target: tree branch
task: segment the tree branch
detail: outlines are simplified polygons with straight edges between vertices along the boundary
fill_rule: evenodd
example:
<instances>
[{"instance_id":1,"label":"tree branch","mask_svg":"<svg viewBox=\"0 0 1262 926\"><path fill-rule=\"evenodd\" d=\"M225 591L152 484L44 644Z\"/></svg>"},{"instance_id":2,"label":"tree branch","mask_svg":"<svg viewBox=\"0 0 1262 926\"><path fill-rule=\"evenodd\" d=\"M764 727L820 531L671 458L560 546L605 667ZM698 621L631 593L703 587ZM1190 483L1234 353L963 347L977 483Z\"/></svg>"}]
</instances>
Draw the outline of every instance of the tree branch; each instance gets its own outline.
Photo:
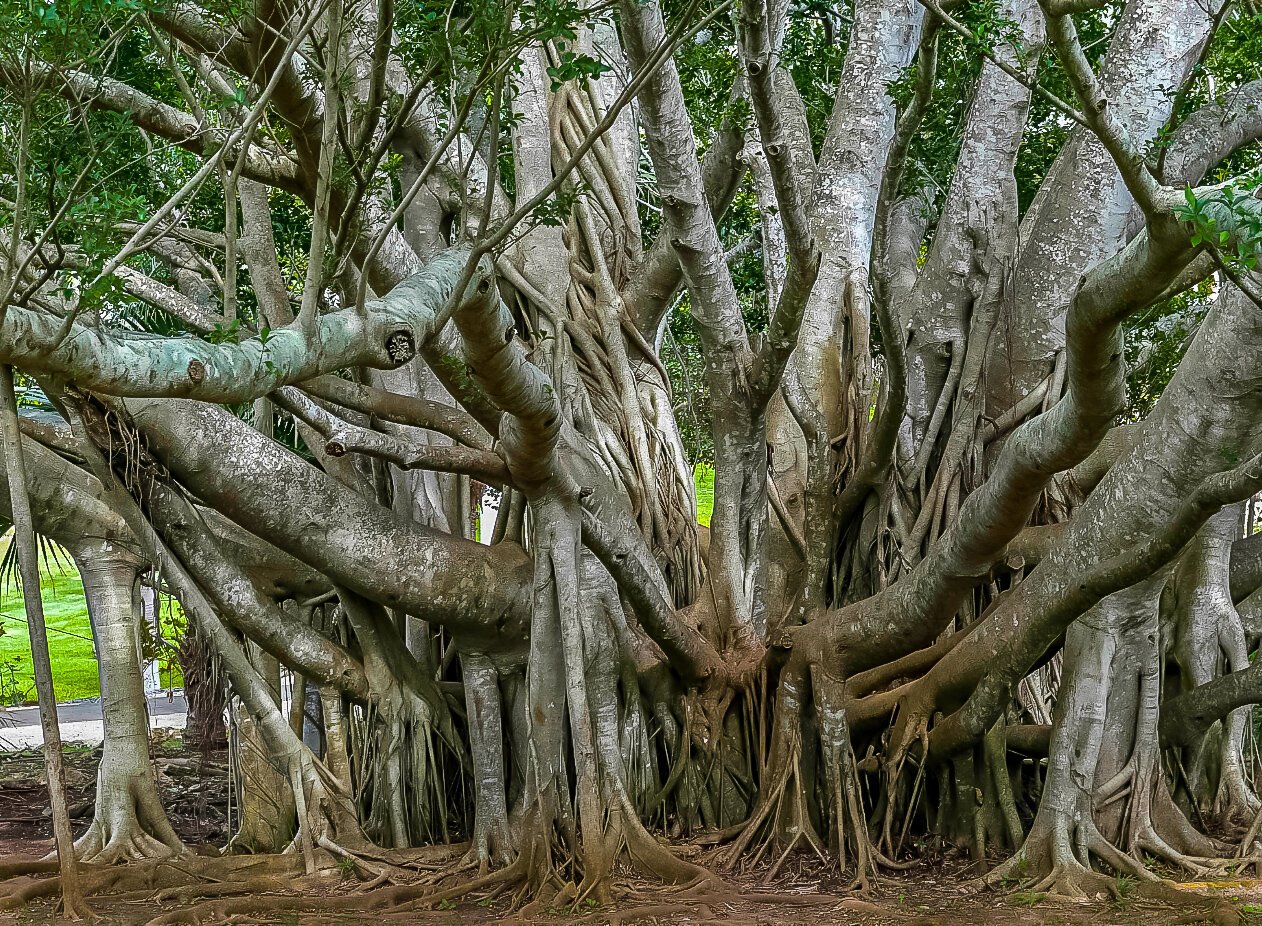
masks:
<instances>
[{"instance_id":1,"label":"tree branch","mask_svg":"<svg viewBox=\"0 0 1262 926\"><path fill-rule=\"evenodd\" d=\"M418 345L430 335L435 318L445 304L463 267L464 252L449 250L382 298L371 302L362 316L353 308L321 316L311 339L293 325L234 344L98 329L74 321L66 338L57 342L65 320L38 311L12 306L0 327L0 362L13 363L27 372L52 375L86 389L112 395L138 397L182 396L220 403L246 402L288 385L355 365L391 370L414 357Z\"/></svg>"},{"instance_id":2,"label":"tree branch","mask_svg":"<svg viewBox=\"0 0 1262 926\"><path fill-rule=\"evenodd\" d=\"M336 376L322 376L301 383L299 389L315 398L393 423L430 430L444 435L465 446L484 451L491 451L492 443L485 429L462 408L414 396L399 394L352 382Z\"/></svg>"},{"instance_id":3,"label":"tree branch","mask_svg":"<svg viewBox=\"0 0 1262 926\"><path fill-rule=\"evenodd\" d=\"M276 404L307 423L328 440L324 451L331 456L338 457L350 453L360 453L388 461L403 469L420 469L469 475L485 483L502 486L512 483L508 470L500 458L490 451L455 445L436 445L359 427L326 410L296 387L284 387L271 395Z\"/></svg>"},{"instance_id":4,"label":"tree branch","mask_svg":"<svg viewBox=\"0 0 1262 926\"><path fill-rule=\"evenodd\" d=\"M1210 516L1229 504L1247 498L1262 488L1262 455L1257 455L1238 467L1208 476L1192 491L1159 532L1140 545L1092 566L1080 579L1062 584L1059 594L1045 602L1038 615L1025 615L1023 619L1064 627L1108 595L1128 587L1157 572L1177 556ZM961 709L936 725L930 734L929 749L936 762L946 760L978 740L992 725L1016 684L1030 670L1022 649L1010 647L999 660L989 663L982 681ZM1167 729L1168 715L1163 718L1163 730Z\"/></svg>"},{"instance_id":5,"label":"tree branch","mask_svg":"<svg viewBox=\"0 0 1262 926\"><path fill-rule=\"evenodd\" d=\"M75 70L60 70L38 60L28 63L35 75L54 87L57 93L76 104L85 104L97 109L124 114L140 129L166 139L195 154L206 155L219 149L227 138L225 134L202 125L192 115L158 100L116 79ZM291 157L251 143L245 149L245 174L253 179L298 194L303 192L303 182ZM0 82L16 90L26 79L10 65L0 60Z\"/></svg>"},{"instance_id":6,"label":"tree branch","mask_svg":"<svg viewBox=\"0 0 1262 926\"><path fill-rule=\"evenodd\" d=\"M1084 108L1082 114L1087 124L1110 154L1131 194L1145 214L1151 216L1160 208L1163 190L1149 170L1142 153L1132 142L1124 125L1114 116L1108 99L1100 85L1081 46L1076 29L1069 15L1052 13L1049 0L1041 0L1047 19L1048 38L1055 49L1070 83Z\"/></svg>"}]
</instances>

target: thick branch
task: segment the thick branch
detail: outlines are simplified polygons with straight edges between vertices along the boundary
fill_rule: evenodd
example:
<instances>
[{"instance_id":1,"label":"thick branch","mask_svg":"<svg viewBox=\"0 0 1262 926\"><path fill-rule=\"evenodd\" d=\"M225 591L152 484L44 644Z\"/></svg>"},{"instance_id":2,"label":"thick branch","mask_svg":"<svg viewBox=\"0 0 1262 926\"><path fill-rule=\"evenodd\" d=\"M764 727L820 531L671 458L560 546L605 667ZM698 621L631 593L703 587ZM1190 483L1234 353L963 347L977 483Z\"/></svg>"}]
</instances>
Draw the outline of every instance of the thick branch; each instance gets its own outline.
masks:
<instances>
[{"instance_id":1,"label":"thick branch","mask_svg":"<svg viewBox=\"0 0 1262 926\"><path fill-rule=\"evenodd\" d=\"M272 394L277 404L305 422L327 439L325 452L335 457L351 453L360 453L386 460L403 469L420 469L469 475L485 483L501 486L511 483L507 468L499 457L492 452L456 445L429 444L400 435L391 435L355 425L326 410L296 387L285 387Z\"/></svg>"},{"instance_id":2,"label":"thick branch","mask_svg":"<svg viewBox=\"0 0 1262 926\"><path fill-rule=\"evenodd\" d=\"M288 667L295 669L308 679L334 686L351 698L366 704L371 694L363 666L339 646L316 631L307 623L288 615L273 601L263 595L238 566L228 559L193 507L168 485L156 482L143 498L146 513L167 546L185 564L224 618Z\"/></svg>"},{"instance_id":3,"label":"thick branch","mask_svg":"<svg viewBox=\"0 0 1262 926\"><path fill-rule=\"evenodd\" d=\"M623 298L635 327L645 338L653 340L683 281L683 270L668 235L660 235L650 247L632 279L628 283ZM706 202L715 222L722 218L739 190L745 171L740 157L743 134L738 127L726 121L718 130L703 156L701 173Z\"/></svg>"},{"instance_id":4,"label":"thick branch","mask_svg":"<svg viewBox=\"0 0 1262 926\"><path fill-rule=\"evenodd\" d=\"M487 653L508 652L525 641L529 609L530 560L516 544L502 543L488 547L407 521L353 492L219 408L191 401L128 401L127 405L154 455L197 496L252 533L289 552L335 582L384 605L451 628L462 641L479 640Z\"/></svg>"},{"instance_id":5,"label":"thick branch","mask_svg":"<svg viewBox=\"0 0 1262 926\"><path fill-rule=\"evenodd\" d=\"M848 672L859 671L885 659L891 645L901 652L927 645L957 610L961 596L987 574L1007 544L1025 526L1036 502L1053 475L1085 460L1106 435L1125 402L1125 379L1120 324L1130 314L1152 303L1195 254L1185 229L1170 219L1160 218L1115 256L1098 265L1083 278L1071 305L1067 322L1067 360L1066 395L1052 409L1024 424L1006 441L989 479L966 499L955 522L908 577L874 599L830 614L831 629L809 625L798 632L803 643L818 633L844 639ZM1218 227L1234 231L1229 215L1223 214Z\"/></svg>"},{"instance_id":6,"label":"thick branch","mask_svg":"<svg viewBox=\"0 0 1262 926\"><path fill-rule=\"evenodd\" d=\"M1114 114L1109 100L1094 73L1079 40L1077 31L1069 14L1053 14L1051 0L1042 0L1047 14L1048 37L1076 94L1083 105L1083 115L1088 125L1109 153L1132 196L1146 214L1151 215L1159 207L1161 188L1148 169L1142 153L1131 139L1124 125Z\"/></svg>"},{"instance_id":7,"label":"thick branch","mask_svg":"<svg viewBox=\"0 0 1262 926\"><path fill-rule=\"evenodd\" d=\"M666 60L651 73L641 100L641 116L663 206L665 231L678 257L693 303L694 315L713 364L724 354L728 362L746 366L752 359L739 304L715 221L708 206L693 131L677 69L673 60ZM623 2L622 9L629 64L638 73L645 68L655 50L667 39L660 4Z\"/></svg>"},{"instance_id":8,"label":"thick branch","mask_svg":"<svg viewBox=\"0 0 1262 926\"><path fill-rule=\"evenodd\" d=\"M1175 131L1162 158L1162 180L1171 187L1199 183L1209 170L1237 149L1262 138L1262 80L1256 80L1229 91L1221 102L1212 102L1188 116Z\"/></svg>"},{"instance_id":9,"label":"thick branch","mask_svg":"<svg viewBox=\"0 0 1262 926\"><path fill-rule=\"evenodd\" d=\"M528 491L552 482L561 475L556 450L563 424L561 410L552 384L546 375L529 361L517 343L516 327L491 278L487 276L475 289L475 294L457 310L454 320L464 342L466 356L476 379L490 397L507 414L500 426L500 437L506 453L510 470L520 486Z\"/></svg>"},{"instance_id":10,"label":"thick branch","mask_svg":"<svg viewBox=\"0 0 1262 926\"><path fill-rule=\"evenodd\" d=\"M1247 498L1262 488L1262 454L1236 468L1209 476L1197 486L1159 532L1144 543L1092 566L1079 580L1061 585L1060 593L1044 601L1040 614L1023 616L1023 620L1063 628L1106 596L1128 587L1157 572L1175 558L1208 519L1226 505ZM930 740L930 752L938 760L946 759L975 742L987 731L1007 703L1015 686L1029 670L1028 653L1015 646L987 666L986 676L962 709L934 726Z\"/></svg>"},{"instance_id":11,"label":"thick branch","mask_svg":"<svg viewBox=\"0 0 1262 926\"><path fill-rule=\"evenodd\" d=\"M1170 746L1186 746L1199 742L1213 724L1239 707L1262 703L1262 660L1255 660L1246 668L1220 676L1205 684L1190 690L1164 703L1159 727L1162 741Z\"/></svg>"},{"instance_id":12,"label":"thick branch","mask_svg":"<svg viewBox=\"0 0 1262 926\"><path fill-rule=\"evenodd\" d=\"M682 620L661 583L656 564L643 562L643 544L630 539L626 533L610 530L602 519L584 506L582 529L583 542L597 557L617 582L619 588L627 598L642 627L661 648L673 667L687 683L694 683L722 674L721 656L700 633Z\"/></svg>"},{"instance_id":13,"label":"thick branch","mask_svg":"<svg viewBox=\"0 0 1262 926\"><path fill-rule=\"evenodd\" d=\"M33 77L54 87L57 93L76 104L86 104L97 109L124 114L139 128L158 137L166 139L195 154L204 155L214 152L224 141L224 134L204 127L192 115L154 98L116 79L75 70L56 69L42 62L28 62ZM296 164L291 158L252 144L246 153L244 164L245 175L260 182L299 194L303 188ZM0 82L15 90L20 88L30 79L10 64L0 63Z\"/></svg>"},{"instance_id":14,"label":"thick branch","mask_svg":"<svg viewBox=\"0 0 1262 926\"><path fill-rule=\"evenodd\" d=\"M283 386L352 366L392 369L412 359L419 344L430 335L435 316L439 314L463 268L463 252L451 251L439 256L384 297L368 304L362 314L353 308L321 316L310 339L293 325L240 343L215 344L191 338L155 337L139 333L98 329L76 320L65 339L56 341L65 320L31 309L11 305L0 328L0 362L12 363L29 373L53 375L90 391L126 397L182 396L220 403L237 403L252 400Z\"/></svg>"},{"instance_id":15,"label":"thick branch","mask_svg":"<svg viewBox=\"0 0 1262 926\"><path fill-rule=\"evenodd\" d=\"M466 412L458 407L415 396L399 394L356 383L334 376L325 376L304 382L301 386L302 391L314 397L391 423L426 429L442 434L463 445L481 450L491 450L491 442L486 431Z\"/></svg>"}]
</instances>

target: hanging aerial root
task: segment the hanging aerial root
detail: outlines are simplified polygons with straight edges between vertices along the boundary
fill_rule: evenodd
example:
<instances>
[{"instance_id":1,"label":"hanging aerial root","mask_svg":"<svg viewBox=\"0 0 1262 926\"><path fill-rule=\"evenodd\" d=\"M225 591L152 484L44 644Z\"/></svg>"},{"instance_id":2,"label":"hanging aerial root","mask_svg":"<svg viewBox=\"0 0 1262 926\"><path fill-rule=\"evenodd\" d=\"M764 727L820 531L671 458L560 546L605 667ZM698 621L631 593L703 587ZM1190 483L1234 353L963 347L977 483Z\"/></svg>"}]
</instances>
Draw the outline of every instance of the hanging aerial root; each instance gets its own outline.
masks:
<instances>
[{"instance_id":1,"label":"hanging aerial root","mask_svg":"<svg viewBox=\"0 0 1262 926\"><path fill-rule=\"evenodd\" d=\"M800 768L802 725L802 693L805 683L805 669L786 666L777 689L775 719L771 738L770 763L749 819L722 857L721 865L730 871L739 865L744 872L755 866L775 840L775 830L787 800L800 804L806 797L801 791ZM790 785L797 787L797 793L790 793ZM756 844L752 856L749 850Z\"/></svg>"}]
</instances>

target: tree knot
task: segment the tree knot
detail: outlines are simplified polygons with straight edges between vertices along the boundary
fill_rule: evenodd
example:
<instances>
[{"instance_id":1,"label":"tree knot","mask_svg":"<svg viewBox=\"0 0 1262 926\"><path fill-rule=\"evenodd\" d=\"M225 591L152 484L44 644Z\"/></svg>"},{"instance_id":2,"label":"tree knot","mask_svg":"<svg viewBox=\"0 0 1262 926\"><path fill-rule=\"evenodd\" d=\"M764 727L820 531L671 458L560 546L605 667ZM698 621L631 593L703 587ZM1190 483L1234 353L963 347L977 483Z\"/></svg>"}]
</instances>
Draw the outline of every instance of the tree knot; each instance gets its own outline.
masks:
<instances>
[{"instance_id":1,"label":"tree knot","mask_svg":"<svg viewBox=\"0 0 1262 926\"><path fill-rule=\"evenodd\" d=\"M685 207L695 207L699 204L692 198L679 192L665 193L662 197L663 203L668 207L674 208Z\"/></svg>"},{"instance_id":2,"label":"tree knot","mask_svg":"<svg viewBox=\"0 0 1262 926\"><path fill-rule=\"evenodd\" d=\"M207 371L204 363L196 357L188 362L187 370L187 374L191 382L195 384L201 384L205 380Z\"/></svg>"},{"instance_id":3,"label":"tree knot","mask_svg":"<svg viewBox=\"0 0 1262 926\"><path fill-rule=\"evenodd\" d=\"M416 348L414 340L410 331L401 329L392 333L386 338L385 345L386 352L392 362L398 365L408 362L415 356Z\"/></svg>"}]
</instances>

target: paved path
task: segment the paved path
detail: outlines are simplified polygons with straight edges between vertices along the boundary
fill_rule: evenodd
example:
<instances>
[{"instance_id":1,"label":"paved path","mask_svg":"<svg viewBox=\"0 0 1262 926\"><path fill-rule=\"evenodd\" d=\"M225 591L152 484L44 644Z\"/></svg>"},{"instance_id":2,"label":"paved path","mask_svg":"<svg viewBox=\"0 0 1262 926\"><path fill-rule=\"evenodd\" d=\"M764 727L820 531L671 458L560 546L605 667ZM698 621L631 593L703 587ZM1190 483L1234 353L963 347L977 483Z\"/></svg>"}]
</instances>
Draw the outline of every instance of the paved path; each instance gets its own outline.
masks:
<instances>
[{"instance_id":1,"label":"paved path","mask_svg":"<svg viewBox=\"0 0 1262 926\"><path fill-rule=\"evenodd\" d=\"M59 725L62 739L67 742L98 743L103 739L100 699L87 699L58 705ZM42 745L43 738L37 706L12 708L0 708L0 751L23 749ZM185 726L187 706L182 692L177 691L170 700L164 692L148 698L148 706L151 728L170 728L181 729Z\"/></svg>"}]
</instances>

